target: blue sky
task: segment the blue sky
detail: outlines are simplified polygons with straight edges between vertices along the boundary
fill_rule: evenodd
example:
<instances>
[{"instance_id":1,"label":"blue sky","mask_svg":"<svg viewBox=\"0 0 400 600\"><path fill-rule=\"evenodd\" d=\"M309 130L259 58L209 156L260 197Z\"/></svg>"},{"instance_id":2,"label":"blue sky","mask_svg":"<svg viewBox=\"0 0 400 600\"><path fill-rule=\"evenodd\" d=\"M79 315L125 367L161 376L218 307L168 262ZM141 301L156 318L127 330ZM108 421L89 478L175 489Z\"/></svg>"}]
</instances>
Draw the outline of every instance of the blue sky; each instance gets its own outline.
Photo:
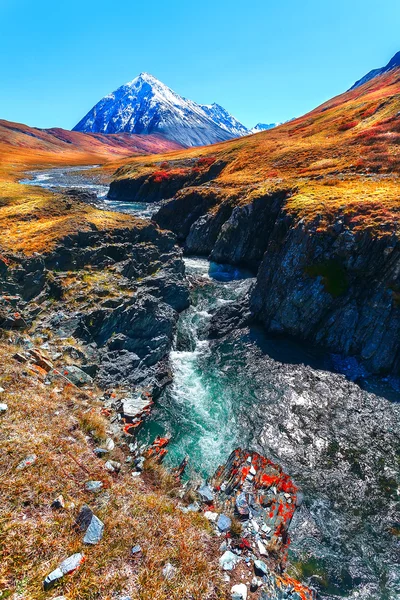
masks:
<instances>
[{"instance_id":1,"label":"blue sky","mask_svg":"<svg viewBox=\"0 0 400 600\"><path fill-rule=\"evenodd\" d=\"M400 2L396 0L302 0L247 0L202 0L196 3L189 0L152 1L122 0L69 0L58 2L51 0L0 0L0 52L1 60L0 117L39 127L59 126L70 128L103 96L143 71L150 72L182 95L201 103L219 102L247 126L260 122L282 121L304 113L347 88L370 69L384 65L400 47Z\"/></svg>"}]
</instances>

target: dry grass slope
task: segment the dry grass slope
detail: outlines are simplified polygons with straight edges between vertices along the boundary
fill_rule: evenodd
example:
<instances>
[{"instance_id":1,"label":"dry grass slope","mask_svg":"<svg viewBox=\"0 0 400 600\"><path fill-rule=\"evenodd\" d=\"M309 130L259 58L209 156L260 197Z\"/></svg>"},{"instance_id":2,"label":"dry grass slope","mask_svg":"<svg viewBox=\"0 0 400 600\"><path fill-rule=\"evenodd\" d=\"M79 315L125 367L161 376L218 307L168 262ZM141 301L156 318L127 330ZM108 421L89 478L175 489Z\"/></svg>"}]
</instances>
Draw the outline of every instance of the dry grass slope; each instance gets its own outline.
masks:
<instances>
[{"instance_id":1,"label":"dry grass slope","mask_svg":"<svg viewBox=\"0 0 400 600\"><path fill-rule=\"evenodd\" d=\"M0 399L8 404L8 412L1 416L0 445L0 545L2 552L0 571L1 598L39 600L65 594L69 600L110 599L118 592L129 594L134 600L198 600L223 598L221 577L216 566L213 549L217 541L211 537L208 522L198 514L183 514L176 506L170 478L164 477L161 469L150 469L148 476L139 479L132 477L128 466L123 466L121 473L117 476L106 471L102 460L93 453L94 444L106 436L110 423L101 415L95 392L92 397L72 387L64 387L59 384L45 385L22 365L11 359L16 347L2 339L0 343L0 384L5 390ZM97 546L83 546L82 534L75 531L73 526L78 510L86 502L105 524L104 538ZM83 551L87 560L73 575L65 576L61 584L52 592L43 592L43 578L70 554ZM101 480L105 489L97 497L83 488L86 480ZM168 561L177 567L177 574L170 582L162 577L162 568ZM24 470L15 469L22 459L31 454L37 454L37 462ZM55 510L49 506L60 493L65 498L65 509ZM131 547L139 543L143 553L135 559L131 554ZM123 453L117 446L110 458L124 462Z\"/></svg>"},{"instance_id":2,"label":"dry grass slope","mask_svg":"<svg viewBox=\"0 0 400 600\"><path fill-rule=\"evenodd\" d=\"M289 212L307 220L318 220L324 228L340 210L358 228L369 228L383 233L399 220L400 131L400 70L395 70L367 83L363 86L334 98L304 116L265 132L212 146L141 158L115 163L120 167L117 178L135 178L140 175L159 172L161 164L166 171L206 158L222 161L227 164L213 183L224 189L227 196L240 192L243 203L251 196L282 187L289 187L294 191L286 207Z\"/></svg>"}]
</instances>

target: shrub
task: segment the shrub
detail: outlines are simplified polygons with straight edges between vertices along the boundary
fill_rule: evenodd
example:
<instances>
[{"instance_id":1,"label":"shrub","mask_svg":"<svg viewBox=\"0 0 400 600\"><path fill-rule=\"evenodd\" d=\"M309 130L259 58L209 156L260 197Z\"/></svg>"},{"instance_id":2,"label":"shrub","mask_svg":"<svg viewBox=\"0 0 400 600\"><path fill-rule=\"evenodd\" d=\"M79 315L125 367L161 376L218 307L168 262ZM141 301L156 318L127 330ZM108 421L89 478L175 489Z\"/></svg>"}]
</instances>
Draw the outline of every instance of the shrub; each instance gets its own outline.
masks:
<instances>
[{"instance_id":1,"label":"shrub","mask_svg":"<svg viewBox=\"0 0 400 600\"><path fill-rule=\"evenodd\" d=\"M344 132L349 130L355 127L359 124L359 121L358 120L354 120L346 123L341 123L343 124L339 125L338 130Z\"/></svg>"}]
</instances>

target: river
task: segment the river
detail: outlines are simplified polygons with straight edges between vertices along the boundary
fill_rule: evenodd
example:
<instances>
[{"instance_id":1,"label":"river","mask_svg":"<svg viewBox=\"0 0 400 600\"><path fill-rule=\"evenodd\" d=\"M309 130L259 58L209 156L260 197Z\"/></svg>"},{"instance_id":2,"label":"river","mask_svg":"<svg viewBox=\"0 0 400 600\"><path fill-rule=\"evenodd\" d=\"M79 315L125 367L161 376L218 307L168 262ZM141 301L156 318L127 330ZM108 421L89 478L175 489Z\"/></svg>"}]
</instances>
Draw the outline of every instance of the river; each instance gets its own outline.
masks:
<instances>
[{"instance_id":1,"label":"river","mask_svg":"<svg viewBox=\"0 0 400 600\"><path fill-rule=\"evenodd\" d=\"M174 465L188 454L191 474L206 478L239 445L248 446L265 454L278 462L293 476L304 492L304 502L293 522L291 554L294 574L315 587L323 599L344 598L371 600L400 598L399 539L399 519L396 491L399 481L399 439L400 409L398 393L392 389L389 394L386 381L363 382L363 386L375 390L375 396L340 374L332 372L331 359L287 340L271 338L256 326L236 331L220 340L208 340L207 327L216 310L246 293L254 280L249 272L210 262L203 258L185 257L186 272L193 282L192 305L180 315L174 347L170 357L174 380L158 400L150 420L141 432L142 440L150 440L157 434L172 433L168 459ZM106 200L107 187L99 183L93 174L85 169L66 168L34 173L24 182L50 188L79 187L96 191L100 207L150 218L158 208L155 204L110 202Z\"/></svg>"}]
</instances>

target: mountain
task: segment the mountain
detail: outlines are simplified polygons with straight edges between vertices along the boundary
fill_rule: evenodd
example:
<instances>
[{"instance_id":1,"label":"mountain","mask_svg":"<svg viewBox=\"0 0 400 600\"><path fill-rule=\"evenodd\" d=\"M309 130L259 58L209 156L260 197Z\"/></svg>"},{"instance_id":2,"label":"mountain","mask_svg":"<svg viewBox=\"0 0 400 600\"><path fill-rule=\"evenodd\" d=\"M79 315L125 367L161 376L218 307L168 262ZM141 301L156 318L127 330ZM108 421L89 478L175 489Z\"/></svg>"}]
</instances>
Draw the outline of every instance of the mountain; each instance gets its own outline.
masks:
<instances>
[{"instance_id":1,"label":"mountain","mask_svg":"<svg viewBox=\"0 0 400 600\"><path fill-rule=\"evenodd\" d=\"M205 145L223 141L239 136L245 135L250 132L223 108L217 104L201 105L182 97L151 75L142 72L137 78L119 88L99 101L75 127L73 131L112 134L117 133L152 134L156 133L187 147Z\"/></svg>"},{"instance_id":2,"label":"mountain","mask_svg":"<svg viewBox=\"0 0 400 600\"><path fill-rule=\"evenodd\" d=\"M388 72L396 68L400 67L400 52L397 52L388 63L387 65L381 68L375 69L372 70L354 84L350 89L351 90L355 89L355 88L359 87L365 83L378 76Z\"/></svg>"},{"instance_id":3,"label":"mountain","mask_svg":"<svg viewBox=\"0 0 400 600\"><path fill-rule=\"evenodd\" d=\"M143 136L139 135L117 134L110 135L98 134L85 134L58 128L44 129L34 128L23 124L0 120L0 164L12 161L13 163L22 161L34 164L44 160L50 162L72 162L92 160L110 160L140 154L151 154L180 149L181 145L157 135Z\"/></svg>"},{"instance_id":4,"label":"mountain","mask_svg":"<svg viewBox=\"0 0 400 600\"><path fill-rule=\"evenodd\" d=\"M277 125L277 123L273 123L269 124L258 123L257 125L253 127L250 131L250 133L258 133L262 131L264 131L275 128Z\"/></svg>"}]
</instances>

